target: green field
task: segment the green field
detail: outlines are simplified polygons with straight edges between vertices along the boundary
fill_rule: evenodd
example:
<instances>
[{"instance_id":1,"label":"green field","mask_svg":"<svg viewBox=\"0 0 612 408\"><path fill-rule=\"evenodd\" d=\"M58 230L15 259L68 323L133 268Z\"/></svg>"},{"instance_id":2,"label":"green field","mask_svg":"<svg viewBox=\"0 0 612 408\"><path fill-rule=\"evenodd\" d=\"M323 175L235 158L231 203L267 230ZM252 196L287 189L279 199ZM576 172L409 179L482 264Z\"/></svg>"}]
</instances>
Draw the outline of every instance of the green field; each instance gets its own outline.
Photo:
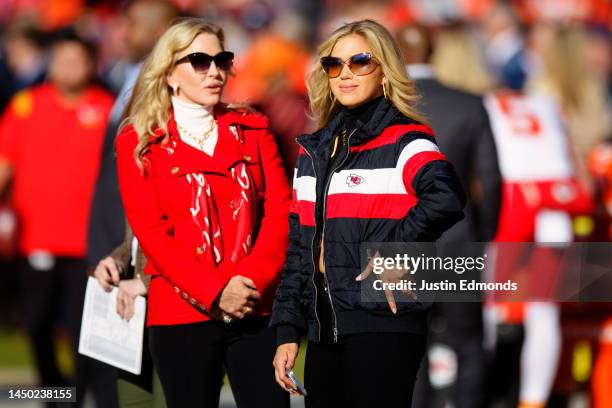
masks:
<instances>
[{"instance_id":1,"label":"green field","mask_svg":"<svg viewBox=\"0 0 612 408\"><path fill-rule=\"evenodd\" d=\"M0 330L0 384L16 384L31 383L37 380L32 356L28 341L24 332L17 330L6 330ZM70 351L68 341L64 335L58 334L58 341L56 350L61 372L68 376L73 372L74 364Z\"/></svg>"},{"instance_id":2,"label":"green field","mask_svg":"<svg viewBox=\"0 0 612 408\"><path fill-rule=\"evenodd\" d=\"M35 378L35 374L31 352L25 333L19 330L9 330L5 329L0 331L0 384L12 384L15 382L23 382L26 377L28 382ZM74 365L70 353L68 341L62 334L58 334L58 346L56 351L58 356L60 367L63 373L68 375L72 373ZM306 343L302 342L299 355L294 370L299 378L303 379L303 373L304 359L306 348ZM24 372L27 373L24 377Z\"/></svg>"}]
</instances>

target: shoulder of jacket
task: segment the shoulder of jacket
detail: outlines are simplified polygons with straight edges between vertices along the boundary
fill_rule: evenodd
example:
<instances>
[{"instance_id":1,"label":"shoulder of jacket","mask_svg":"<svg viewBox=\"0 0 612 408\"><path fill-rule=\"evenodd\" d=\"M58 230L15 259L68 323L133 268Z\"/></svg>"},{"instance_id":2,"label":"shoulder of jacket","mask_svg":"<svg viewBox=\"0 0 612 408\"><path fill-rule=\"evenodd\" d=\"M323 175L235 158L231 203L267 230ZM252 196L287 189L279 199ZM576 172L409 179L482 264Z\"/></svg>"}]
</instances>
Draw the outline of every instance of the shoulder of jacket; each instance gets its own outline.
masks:
<instances>
[{"instance_id":1,"label":"shoulder of jacket","mask_svg":"<svg viewBox=\"0 0 612 408\"><path fill-rule=\"evenodd\" d=\"M415 119L400 115L388 126L385 129L382 133L391 133L395 134L398 142L409 142L415 139L422 138L427 138L434 141L435 137L434 131L430 125Z\"/></svg>"},{"instance_id":2,"label":"shoulder of jacket","mask_svg":"<svg viewBox=\"0 0 612 408\"><path fill-rule=\"evenodd\" d=\"M246 130L253 129L260 130L269 128L269 121L266 116L254 110L243 107L238 107L236 108L225 108L221 111L220 120L225 122L228 126L237 125Z\"/></svg>"},{"instance_id":3,"label":"shoulder of jacket","mask_svg":"<svg viewBox=\"0 0 612 408\"><path fill-rule=\"evenodd\" d=\"M138 135L136 130L132 124L128 123L121 127L118 132L115 141L115 146L128 146L133 145L135 146L138 142Z\"/></svg>"},{"instance_id":4,"label":"shoulder of jacket","mask_svg":"<svg viewBox=\"0 0 612 408\"><path fill-rule=\"evenodd\" d=\"M435 144L434 132L428 125L406 117L402 117L397 120L395 120L382 130L376 138L372 139L362 147L366 149L392 145L395 145L397 155L399 151L408 144L417 139L426 139Z\"/></svg>"}]
</instances>

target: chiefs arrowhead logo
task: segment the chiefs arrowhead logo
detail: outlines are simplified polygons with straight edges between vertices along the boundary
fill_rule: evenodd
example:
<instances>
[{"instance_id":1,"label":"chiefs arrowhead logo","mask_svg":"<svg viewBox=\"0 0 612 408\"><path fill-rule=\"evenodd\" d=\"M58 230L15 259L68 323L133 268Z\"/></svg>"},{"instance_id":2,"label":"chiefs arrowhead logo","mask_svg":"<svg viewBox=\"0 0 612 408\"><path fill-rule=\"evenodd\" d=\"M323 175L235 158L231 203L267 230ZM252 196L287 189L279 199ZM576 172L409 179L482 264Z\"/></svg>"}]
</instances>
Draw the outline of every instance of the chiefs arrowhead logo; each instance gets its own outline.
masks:
<instances>
[{"instance_id":1,"label":"chiefs arrowhead logo","mask_svg":"<svg viewBox=\"0 0 612 408\"><path fill-rule=\"evenodd\" d=\"M351 175L347 176L346 182L349 187L353 187L361 184L365 182L364 178L358 175L354 174L349 174Z\"/></svg>"}]
</instances>

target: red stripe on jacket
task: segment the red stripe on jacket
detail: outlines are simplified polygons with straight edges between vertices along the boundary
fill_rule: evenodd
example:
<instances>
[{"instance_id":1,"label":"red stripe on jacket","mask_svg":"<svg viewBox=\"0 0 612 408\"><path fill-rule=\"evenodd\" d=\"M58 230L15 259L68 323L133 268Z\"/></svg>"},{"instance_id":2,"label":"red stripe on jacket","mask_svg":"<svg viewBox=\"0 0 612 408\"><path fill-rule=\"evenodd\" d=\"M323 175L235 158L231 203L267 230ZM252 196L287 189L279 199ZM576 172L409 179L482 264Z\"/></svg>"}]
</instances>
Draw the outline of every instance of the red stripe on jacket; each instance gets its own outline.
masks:
<instances>
[{"instance_id":1,"label":"red stripe on jacket","mask_svg":"<svg viewBox=\"0 0 612 408\"><path fill-rule=\"evenodd\" d=\"M403 170L403 178L404 184L406 188L410 194L415 195L412 187L412 182L416 174L423 166L432 161L437 160L446 160L446 157L442 153L433 151L425 151L423 152L417 153L410 158L406 163Z\"/></svg>"},{"instance_id":2,"label":"red stripe on jacket","mask_svg":"<svg viewBox=\"0 0 612 408\"><path fill-rule=\"evenodd\" d=\"M330 219L335 218L346 218L369 219L373 218L392 219L400 219L406 216L409 210L416 204L417 200L415 196L404 194L359 194L343 193L329 195L327 203L326 218Z\"/></svg>"},{"instance_id":3,"label":"red stripe on jacket","mask_svg":"<svg viewBox=\"0 0 612 408\"><path fill-rule=\"evenodd\" d=\"M408 125L394 125L387 128L377 137L369 141L362 145L353 147L350 150L351 152L366 151L386 145L396 143L399 138L410 132L421 132L433 137L434 135L433 130L429 126L421 124L412 124Z\"/></svg>"},{"instance_id":4,"label":"red stripe on jacket","mask_svg":"<svg viewBox=\"0 0 612 408\"><path fill-rule=\"evenodd\" d=\"M299 221L300 225L314 227L315 225L315 203L311 201L300 200L298 203L298 209L297 213L299 214Z\"/></svg>"}]
</instances>

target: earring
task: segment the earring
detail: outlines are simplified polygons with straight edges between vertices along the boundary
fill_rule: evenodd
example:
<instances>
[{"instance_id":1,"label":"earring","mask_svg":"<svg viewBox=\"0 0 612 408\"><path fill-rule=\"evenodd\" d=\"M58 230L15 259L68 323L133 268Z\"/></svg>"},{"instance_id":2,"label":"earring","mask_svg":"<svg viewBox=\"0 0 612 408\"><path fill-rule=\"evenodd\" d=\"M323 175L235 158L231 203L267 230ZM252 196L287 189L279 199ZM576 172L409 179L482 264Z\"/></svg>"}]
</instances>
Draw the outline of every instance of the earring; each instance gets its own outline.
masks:
<instances>
[{"instance_id":1,"label":"earring","mask_svg":"<svg viewBox=\"0 0 612 408\"><path fill-rule=\"evenodd\" d=\"M179 88L178 84L176 84L172 86L173 91L174 95L177 95Z\"/></svg>"},{"instance_id":2,"label":"earring","mask_svg":"<svg viewBox=\"0 0 612 408\"><path fill-rule=\"evenodd\" d=\"M383 94L385 99L388 99L388 96L385 84L385 82L382 83L383 90Z\"/></svg>"}]
</instances>

